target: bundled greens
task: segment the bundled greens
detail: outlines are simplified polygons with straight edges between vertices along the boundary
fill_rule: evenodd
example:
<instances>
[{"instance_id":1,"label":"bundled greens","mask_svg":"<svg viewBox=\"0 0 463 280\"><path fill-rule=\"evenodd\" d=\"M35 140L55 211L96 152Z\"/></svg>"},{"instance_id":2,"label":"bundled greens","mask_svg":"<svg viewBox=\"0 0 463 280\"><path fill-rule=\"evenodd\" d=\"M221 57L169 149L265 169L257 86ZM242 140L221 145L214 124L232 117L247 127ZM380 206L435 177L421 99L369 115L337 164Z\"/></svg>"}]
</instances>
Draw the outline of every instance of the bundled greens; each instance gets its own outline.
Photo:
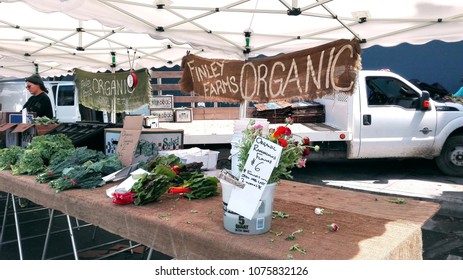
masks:
<instances>
[{"instance_id":1,"label":"bundled greens","mask_svg":"<svg viewBox=\"0 0 463 280\"><path fill-rule=\"evenodd\" d=\"M132 190L135 194L135 199L134 203L138 206L159 200L160 196L167 192L175 194L179 194L190 199L201 199L216 195L218 194L218 179L214 177L206 177L201 171L202 163L194 163L184 164L176 155L170 155L166 156L161 156L156 158L147 164L150 174L145 174L133 185Z\"/></svg>"},{"instance_id":2,"label":"bundled greens","mask_svg":"<svg viewBox=\"0 0 463 280\"><path fill-rule=\"evenodd\" d=\"M219 180L215 177L207 177L203 174L199 174L202 176L197 176L185 182L185 186L186 186L191 190L183 195L189 199L203 199L209 197L214 196L218 194L218 186Z\"/></svg>"},{"instance_id":3,"label":"bundled greens","mask_svg":"<svg viewBox=\"0 0 463 280\"><path fill-rule=\"evenodd\" d=\"M22 148L18 146L9 146L11 147L4 148L0 150L0 170L10 170L12 165L16 164L22 154L26 151Z\"/></svg>"},{"instance_id":4,"label":"bundled greens","mask_svg":"<svg viewBox=\"0 0 463 280\"><path fill-rule=\"evenodd\" d=\"M37 136L33 137L32 141L27 147L27 149L35 149L39 151L42 158L47 165L53 156L53 155L63 150L75 149L72 142L66 135L62 134L47 134L45 135Z\"/></svg>"},{"instance_id":5,"label":"bundled greens","mask_svg":"<svg viewBox=\"0 0 463 280\"><path fill-rule=\"evenodd\" d=\"M171 169L168 165L158 164L152 171L150 174L143 174L141 178L139 178L132 188L132 191L135 192L135 198L134 202L137 206L146 204L152 202L157 201L161 195L165 193L171 185L176 176L176 172Z\"/></svg>"},{"instance_id":6,"label":"bundled greens","mask_svg":"<svg viewBox=\"0 0 463 280\"><path fill-rule=\"evenodd\" d=\"M117 171L123 168L122 164L119 160L116 154L115 154L111 156L100 160L95 162L90 162L90 163L87 167L88 169L96 171L96 172L100 172L103 176L108 175Z\"/></svg>"},{"instance_id":7,"label":"bundled greens","mask_svg":"<svg viewBox=\"0 0 463 280\"><path fill-rule=\"evenodd\" d=\"M87 189L96 187L103 186L105 183L100 172L93 170L87 168L83 166L73 166L75 167L65 168L62 173L63 176L49 182L49 186L54 189L57 193L68 189L79 188L83 188Z\"/></svg>"},{"instance_id":8,"label":"bundled greens","mask_svg":"<svg viewBox=\"0 0 463 280\"><path fill-rule=\"evenodd\" d=\"M67 168L81 165L89 161L96 162L105 158L105 155L100 151L93 150L86 147L77 147L70 156L66 158L62 161L53 161L54 163L48 166L46 171L41 173L36 176L36 181L39 183L46 183L50 181L55 178L59 178L62 174L64 169Z\"/></svg>"},{"instance_id":9,"label":"bundled greens","mask_svg":"<svg viewBox=\"0 0 463 280\"><path fill-rule=\"evenodd\" d=\"M22 174L35 175L45 170L45 165L43 160L40 155L40 151L33 149L26 149L22 154L16 164L11 166L13 176L14 175L18 175Z\"/></svg>"}]
</instances>

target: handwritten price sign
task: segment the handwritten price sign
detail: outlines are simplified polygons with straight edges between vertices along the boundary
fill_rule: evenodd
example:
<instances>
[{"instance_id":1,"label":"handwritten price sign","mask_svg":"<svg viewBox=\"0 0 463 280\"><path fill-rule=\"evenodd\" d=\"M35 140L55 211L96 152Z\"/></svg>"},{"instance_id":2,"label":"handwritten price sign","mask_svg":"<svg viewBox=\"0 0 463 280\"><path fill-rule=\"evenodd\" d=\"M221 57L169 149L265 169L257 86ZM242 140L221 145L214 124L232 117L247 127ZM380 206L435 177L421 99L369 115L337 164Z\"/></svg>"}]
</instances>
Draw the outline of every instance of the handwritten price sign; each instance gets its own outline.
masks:
<instances>
[{"instance_id":1,"label":"handwritten price sign","mask_svg":"<svg viewBox=\"0 0 463 280\"><path fill-rule=\"evenodd\" d=\"M240 175L239 180L246 186L243 188L233 188L227 208L230 210L235 212L248 219L252 219L256 212L260 204L260 200L268 181L275 166L277 166L282 152L282 147L277 144L260 137L257 137L254 142L248 156L244 169Z\"/></svg>"}]
</instances>

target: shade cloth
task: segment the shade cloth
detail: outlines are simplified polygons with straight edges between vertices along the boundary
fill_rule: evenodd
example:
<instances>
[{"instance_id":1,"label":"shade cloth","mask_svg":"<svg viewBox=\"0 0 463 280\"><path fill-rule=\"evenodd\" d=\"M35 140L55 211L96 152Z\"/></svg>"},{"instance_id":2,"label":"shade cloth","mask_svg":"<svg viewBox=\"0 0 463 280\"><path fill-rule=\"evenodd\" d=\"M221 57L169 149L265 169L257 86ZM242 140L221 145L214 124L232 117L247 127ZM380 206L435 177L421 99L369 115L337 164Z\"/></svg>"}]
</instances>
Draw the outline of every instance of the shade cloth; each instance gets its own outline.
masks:
<instances>
[{"instance_id":1,"label":"shade cloth","mask_svg":"<svg viewBox=\"0 0 463 280\"><path fill-rule=\"evenodd\" d=\"M8 171L0 171L0 191L11 193L17 196L26 198L45 207L56 209L64 213L93 224L120 236L143 244L158 251L178 259L286 259L290 258L315 260L382 259L422 259L422 242L421 225L438 211L439 205L432 202L405 199L406 204L398 204L389 202L393 197L305 184L291 181L282 181L276 188L274 210L286 213L288 218L275 217L270 232L258 235L241 235L228 232L223 227L223 214L221 196L200 200L179 199L175 196L166 194L161 197L161 201L143 206L127 205L115 205L105 194L106 189L115 185L110 184L94 189L81 189L69 190L57 193L45 184L37 184L33 176L14 176ZM295 243L306 250L306 254L289 250ZM327 226L331 223L336 223L339 227L338 232L330 232ZM324 208L328 213L319 216L313 212L316 207ZM286 241L285 238L300 229L304 232L295 234L296 240Z\"/></svg>"},{"instance_id":2,"label":"shade cloth","mask_svg":"<svg viewBox=\"0 0 463 280\"><path fill-rule=\"evenodd\" d=\"M75 69L75 82L79 95L79 103L89 108L106 112L116 112L116 113L139 109L149 103L149 97L151 93L150 75L148 69L144 68L133 72L137 78L137 84L134 88L127 84L127 78L132 72L100 73L95 73L84 71L79 69Z\"/></svg>"}]
</instances>

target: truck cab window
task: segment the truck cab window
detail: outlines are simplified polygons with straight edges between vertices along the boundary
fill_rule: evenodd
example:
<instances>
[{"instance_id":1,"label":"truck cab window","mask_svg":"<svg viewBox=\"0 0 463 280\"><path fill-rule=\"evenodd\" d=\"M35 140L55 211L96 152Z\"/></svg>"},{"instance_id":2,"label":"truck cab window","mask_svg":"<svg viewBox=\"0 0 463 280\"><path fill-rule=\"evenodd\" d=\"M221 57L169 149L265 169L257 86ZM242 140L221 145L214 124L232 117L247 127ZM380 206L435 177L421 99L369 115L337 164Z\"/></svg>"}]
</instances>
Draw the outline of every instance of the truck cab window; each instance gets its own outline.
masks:
<instances>
[{"instance_id":1,"label":"truck cab window","mask_svg":"<svg viewBox=\"0 0 463 280\"><path fill-rule=\"evenodd\" d=\"M58 89L58 94L57 105L60 106L73 106L75 101L74 98L74 87L72 86L60 86Z\"/></svg>"},{"instance_id":2,"label":"truck cab window","mask_svg":"<svg viewBox=\"0 0 463 280\"><path fill-rule=\"evenodd\" d=\"M411 88L407 85L400 81L394 78L390 77L366 77L368 105L370 106L381 105L393 105L403 107L409 109L411 108L416 109L418 105L418 101L419 97L418 93Z\"/></svg>"}]
</instances>

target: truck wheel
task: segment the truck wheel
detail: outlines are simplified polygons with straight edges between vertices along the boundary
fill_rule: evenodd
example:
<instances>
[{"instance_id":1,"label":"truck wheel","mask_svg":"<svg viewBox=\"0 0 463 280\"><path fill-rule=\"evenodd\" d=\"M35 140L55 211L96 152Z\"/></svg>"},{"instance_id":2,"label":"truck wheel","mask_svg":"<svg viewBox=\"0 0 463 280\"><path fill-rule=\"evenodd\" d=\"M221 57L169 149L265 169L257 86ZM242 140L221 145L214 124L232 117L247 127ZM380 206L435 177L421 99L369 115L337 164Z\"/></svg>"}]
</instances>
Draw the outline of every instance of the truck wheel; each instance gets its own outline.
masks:
<instances>
[{"instance_id":1,"label":"truck wheel","mask_svg":"<svg viewBox=\"0 0 463 280\"><path fill-rule=\"evenodd\" d=\"M454 136L449 138L445 143L441 152L440 156L436 158L436 162L438 167L441 171L447 175L452 176L463 176L463 136Z\"/></svg>"}]
</instances>

